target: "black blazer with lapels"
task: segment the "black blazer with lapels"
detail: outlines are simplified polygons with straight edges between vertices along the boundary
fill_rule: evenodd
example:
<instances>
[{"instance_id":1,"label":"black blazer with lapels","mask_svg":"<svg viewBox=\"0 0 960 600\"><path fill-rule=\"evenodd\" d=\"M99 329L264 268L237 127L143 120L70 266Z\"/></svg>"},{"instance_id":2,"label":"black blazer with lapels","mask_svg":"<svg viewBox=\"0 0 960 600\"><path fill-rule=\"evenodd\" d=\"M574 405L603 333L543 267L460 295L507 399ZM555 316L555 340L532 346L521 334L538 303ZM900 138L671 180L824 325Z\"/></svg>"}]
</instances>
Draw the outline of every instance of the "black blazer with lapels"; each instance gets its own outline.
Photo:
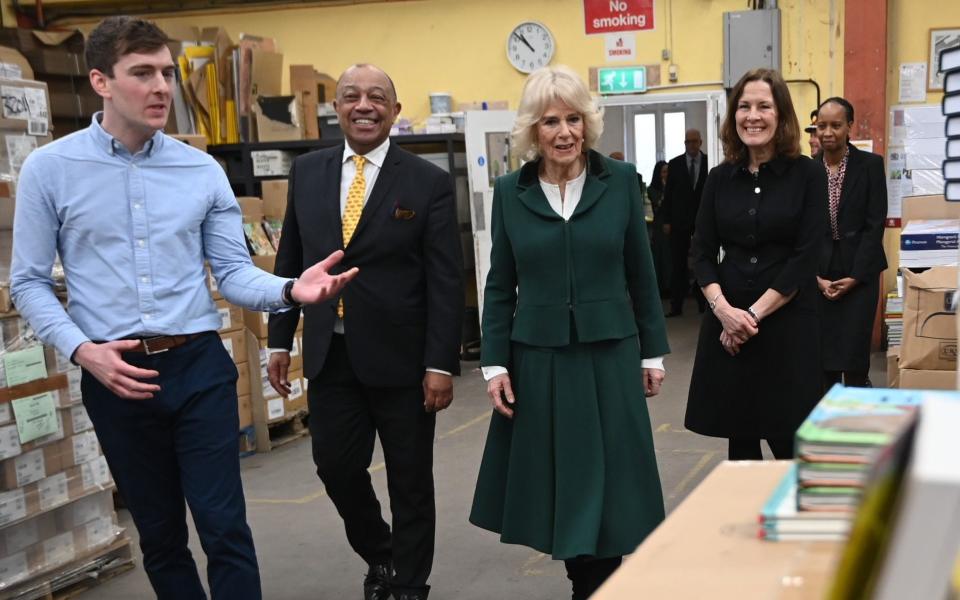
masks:
<instances>
[{"instance_id":1,"label":"black blazer with lapels","mask_svg":"<svg viewBox=\"0 0 960 600\"><path fill-rule=\"evenodd\" d=\"M289 174L288 204L274 270L278 276L295 277L339 248L346 251L336 273L358 266L359 274L343 289L345 340L353 369L361 383L376 387L420 385L427 367L459 374L459 349L464 306L462 252L453 190L449 173L392 143L349 245L343 248L339 195L344 145L311 152L296 158ZM313 380L323 367L333 332L337 299L304 307L303 355L305 377ZM270 316L268 346L290 349L300 312L293 310Z\"/></svg>"},{"instance_id":2,"label":"black blazer with lapels","mask_svg":"<svg viewBox=\"0 0 960 600\"><path fill-rule=\"evenodd\" d=\"M823 241L820 262L820 275L827 275L835 250L840 252L839 262L846 275L863 283L875 278L887 267L882 241L887 210L887 189L882 156L861 150L848 144L849 157L839 202L838 221L840 239L838 244L834 245L828 219ZM822 163L822 153L814 158Z\"/></svg>"},{"instance_id":3,"label":"black blazer with lapels","mask_svg":"<svg viewBox=\"0 0 960 600\"><path fill-rule=\"evenodd\" d=\"M688 233L693 231L708 172L707 158L704 153L700 151L698 177L696 182L691 181L688 166L688 158L686 153L672 159L668 164L668 176L661 206L661 218L664 224L670 224L675 231Z\"/></svg>"}]
</instances>

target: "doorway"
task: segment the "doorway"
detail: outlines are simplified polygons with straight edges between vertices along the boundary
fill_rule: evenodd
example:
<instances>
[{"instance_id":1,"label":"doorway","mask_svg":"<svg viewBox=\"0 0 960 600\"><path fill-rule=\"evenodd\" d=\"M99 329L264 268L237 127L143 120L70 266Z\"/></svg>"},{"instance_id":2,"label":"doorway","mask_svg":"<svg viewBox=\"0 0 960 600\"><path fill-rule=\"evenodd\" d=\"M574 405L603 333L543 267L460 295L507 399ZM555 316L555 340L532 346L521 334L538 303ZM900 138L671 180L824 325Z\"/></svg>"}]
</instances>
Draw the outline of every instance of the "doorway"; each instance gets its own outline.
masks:
<instances>
[{"instance_id":1,"label":"doorway","mask_svg":"<svg viewBox=\"0 0 960 600\"><path fill-rule=\"evenodd\" d=\"M719 126L726 103L725 94L721 91L677 94L661 94L608 97L600 99L600 104L604 109L604 132L598 143L598 151L605 154L615 151L623 152L626 161L634 164L648 185L656 162L661 160L668 161L684 152L684 133L689 127L700 130L703 140L702 150L707 156L707 162L710 167L717 165L722 155L719 139Z\"/></svg>"}]
</instances>

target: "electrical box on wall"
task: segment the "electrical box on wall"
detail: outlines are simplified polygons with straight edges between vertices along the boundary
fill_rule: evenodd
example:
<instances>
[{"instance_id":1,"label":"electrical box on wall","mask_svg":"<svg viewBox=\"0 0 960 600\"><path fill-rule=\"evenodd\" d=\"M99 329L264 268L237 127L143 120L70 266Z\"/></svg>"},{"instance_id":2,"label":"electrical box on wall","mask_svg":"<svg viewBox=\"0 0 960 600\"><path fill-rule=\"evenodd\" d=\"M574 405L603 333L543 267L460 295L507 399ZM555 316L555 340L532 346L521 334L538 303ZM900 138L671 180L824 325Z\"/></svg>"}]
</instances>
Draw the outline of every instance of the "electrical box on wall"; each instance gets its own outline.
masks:
<instances>
[{"instance_id":1,"label":"electrical box on wall","mask_svg":"<svg viewBox=\"0 0 960 600\"><path fill-rule=\"evenodd\" d=\"M763 67L781 70L781 14L779 9L728 12L724 13L723 28L724 55L723 70L723 84L725 88L732 88L744 73L752 69Z\"/></svg>"}]
</instances>

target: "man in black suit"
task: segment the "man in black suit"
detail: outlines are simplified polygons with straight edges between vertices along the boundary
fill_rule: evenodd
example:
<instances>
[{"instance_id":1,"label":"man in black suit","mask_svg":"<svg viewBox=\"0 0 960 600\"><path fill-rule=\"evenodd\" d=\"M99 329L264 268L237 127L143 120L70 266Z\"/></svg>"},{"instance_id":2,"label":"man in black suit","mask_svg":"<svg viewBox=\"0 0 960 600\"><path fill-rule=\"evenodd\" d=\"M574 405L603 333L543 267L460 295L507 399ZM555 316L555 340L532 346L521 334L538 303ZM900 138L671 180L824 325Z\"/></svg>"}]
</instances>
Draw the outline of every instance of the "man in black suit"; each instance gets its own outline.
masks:
<instances>
[{"instance_id":1,"label":"man in black suit","mask_svg":"<svg viewBox=\"0 0 960 600\"><path fill-rule=\"evenodd\" d=\"M432 464L436 412L449 406L453 395L452 374L459 374L459 344L464 305L461 250L453 188L448 173L390 142L389 131L401 108L391 78L376 66L360 64L347 68L338 81L334 105L347 143L298 157L290 170L288 204L276 261L276 273L296 274L337 248L345 251L339 269L359 268L352 286L337 299L304 308L303 352L314 460L327 492L344 521L348 542L370 567L364 582L364 599L426 600L434 550L435 512ZM384 452L393 522L392 529L384 520L368 474L377 433ZM299 312L294 310L269 319L269 347L290 349ZM268 369L271 383L282 395L288 393L289 352L272 351Z\"/></svg>"},{"instance_id":2,"label":"man in black suit","mask_svg":"<svg viewBox=\"0 0 960 600\"><path fill-rule=\"evenodd\" d=\"M688 291L691 287L688 272L688 256L696 218L708 170L705 154L700 151L702 140L700 132L695 129L688 129L685 133L685 153L670 160L668 167L668 175L661 207L664 233L669 236L672 261L672 271L670 283L671 309L666 316L674 317L682 314L683 303ZM698 287L694 285L694 292L700 312L704 312L705 300Z\"/></svg>"}]
</instances>

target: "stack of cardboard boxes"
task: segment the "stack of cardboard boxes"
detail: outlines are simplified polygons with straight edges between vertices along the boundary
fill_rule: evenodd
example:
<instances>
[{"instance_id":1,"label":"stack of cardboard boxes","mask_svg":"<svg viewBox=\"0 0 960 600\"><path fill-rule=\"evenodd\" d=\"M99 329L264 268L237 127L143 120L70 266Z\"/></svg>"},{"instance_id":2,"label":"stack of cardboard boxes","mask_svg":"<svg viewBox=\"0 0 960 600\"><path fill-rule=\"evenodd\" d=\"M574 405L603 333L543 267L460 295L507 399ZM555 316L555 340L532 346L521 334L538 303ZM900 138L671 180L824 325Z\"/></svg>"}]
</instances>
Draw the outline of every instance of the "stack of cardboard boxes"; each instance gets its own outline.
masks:
<instances>
[{"instance_id":1,"label":"stack of cardboard boxes","mask_svg":"<svg viewBox=\"0 0 960 600\"><path fill-rule=\"evenodd\" d=\"M886 311L888 318L899 310L900 345L889 347L887 354L888 386L909 389L957 389L957 330L954 322L956 310L953 303L959 271L953 263L916 272L901 268L902 276L899 286L896 281L896 271L891 267L885 277L885 284L889 292ZM912 222L960 218L960 203L946 202L943 195L917 195L902 197L902 225ZM901 244L899 229L895 229L895 243L884 243L889 265L900 264L899 252Z\"/></svg>"},{"instance_id":2,"label":"stack of cardboard boxes","mask_svg":"<svg viewBox=\"0 0 960 600\"><path fill-rule=\"evenodd\" d=\"M117 523L112 496L113 481L81 399L79 369L51 348L38 343L28 325L14 313L5 313L0 321L3 348L0 354L0 485L0 590L16 590L58 577L65 567L120 550L129 556L129 540Z\"/></svg>"}]
</instances>

